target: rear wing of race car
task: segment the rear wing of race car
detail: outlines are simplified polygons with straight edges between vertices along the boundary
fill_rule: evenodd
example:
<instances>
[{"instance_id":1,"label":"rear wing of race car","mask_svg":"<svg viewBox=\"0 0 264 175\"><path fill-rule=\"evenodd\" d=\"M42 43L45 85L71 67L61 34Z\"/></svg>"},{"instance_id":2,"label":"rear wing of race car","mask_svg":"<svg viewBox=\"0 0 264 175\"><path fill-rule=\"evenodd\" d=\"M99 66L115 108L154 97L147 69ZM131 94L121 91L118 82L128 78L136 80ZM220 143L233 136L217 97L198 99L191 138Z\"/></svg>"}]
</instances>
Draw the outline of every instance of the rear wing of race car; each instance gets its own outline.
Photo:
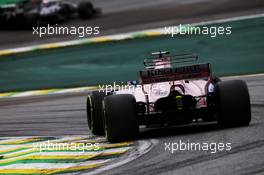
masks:
<instances>
[{"instance_id":1,"label":"rear wing of race car","mask_svg":"<svg viewBox=\"0 0 264 175\"><path fill-rule=\"evenodd\" d=\"M160 52L156 52L152 53L152 57L144 60L144 64L145 68L150 69L154 69L157 64L160 66L166 65L169 63L171 66L182 63L193 62L198 60L198 56L194 54L186 53L188 54L177 54L171 55L169 51L158 51Z\"/></svg>"},{"instance_id":2,"label":"rear wing of race car","mask_svg":"<svg viewBox=\"0 0 264 175\"><path fill-rule=\"evenodd\" d=\"M197 79L202 78L211 77L211 67L209 63L204 63L206 64L200 64L188 65L180 67L171 68L153 69L145 69L147 70L140 71L140 76L142 84L146 84L163 82L180 80L193 79Z\"/></svg>"}]
</instances>

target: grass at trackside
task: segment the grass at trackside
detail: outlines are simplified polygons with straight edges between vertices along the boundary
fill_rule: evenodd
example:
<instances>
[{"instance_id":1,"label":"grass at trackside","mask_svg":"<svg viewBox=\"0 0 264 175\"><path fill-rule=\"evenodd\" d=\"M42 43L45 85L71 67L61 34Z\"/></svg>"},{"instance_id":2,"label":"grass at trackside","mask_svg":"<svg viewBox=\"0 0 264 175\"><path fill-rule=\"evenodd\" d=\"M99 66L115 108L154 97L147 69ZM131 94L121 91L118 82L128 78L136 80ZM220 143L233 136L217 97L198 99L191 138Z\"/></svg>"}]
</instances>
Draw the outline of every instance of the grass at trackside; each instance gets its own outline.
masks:
<instances>
[{"instance_id":1,"label":"grass at trackside","mask_svg":"<svg viewBox=\"0 0 264 175\"><path fill-rule=\"evenodd\" d=\"M0 2L0 6L3 5L16 4L25 0L1 0Z\"/></svg>"},{"instance_id":2,"label":"grass at trackside","mask_svg":"<svg viewBox=\"0 0 264 175\"><path fill-rule=\"evenodd\" d=\"M0 91L6 91L68 87L90 85L94 85L100 83L110 83L114 81L123 81L137 79L138 75L138 70L143 69L143 60L151 51L165 50L174 51L179 53L188 52L197 53L200 57L200 62L211 62L214 75L222 75L245 74L264 72L264 37L263 33L264 29L264 18L255 19L233 22L222 24L223 27L232 26L232 34L227 36L219 36L215 38L208 36L183 36L172 38L168 36L149 38L142 38L138 39L87 45L82 46L34 52L12 56L0 57Z\"/></svg>"}]
</instances>

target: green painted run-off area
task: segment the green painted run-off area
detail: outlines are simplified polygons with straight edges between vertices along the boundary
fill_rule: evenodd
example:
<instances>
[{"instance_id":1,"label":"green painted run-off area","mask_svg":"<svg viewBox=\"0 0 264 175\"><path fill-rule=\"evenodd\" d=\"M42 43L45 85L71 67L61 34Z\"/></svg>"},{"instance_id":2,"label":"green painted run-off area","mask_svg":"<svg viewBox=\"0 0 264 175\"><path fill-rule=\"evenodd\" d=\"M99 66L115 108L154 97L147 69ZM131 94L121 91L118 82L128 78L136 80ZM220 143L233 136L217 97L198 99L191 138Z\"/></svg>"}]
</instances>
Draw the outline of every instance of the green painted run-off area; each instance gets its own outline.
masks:
<instances>
[{"instance_id":1,"label":"green painted run-off area","mask_svg":"<svg viewBox=\"0 0 264 175\"><path fill-rule=\"evenodd\" d=\"M226 75L256 73L264 72L264 18L258 18L254 19L221 24L225 27L232 26L232 35L214 37L193 35L191 36L180 36L172 38L168 36L149 38L140 38L132 40L94 44L50 50L34 52L10 56L0 57L0 91L8 91L38 89L60 87L71 87L75 86L94 85L104 83L110 83L114 81L123 81L137 79L138 75L138 70L143 69L143 60L151 51L166 50L175 51L179 53L192 52L200 56L199 62L211 62L214 75Z\"/></svg>"},{"instance_id":2,"label":"green painted run-off area","mask_svg":"<svg viewBox=\"0 0 264 175\"><path fill-rule=\"evenodd\" d=\"M0 0L0 6L3 5L7 5L20 3L26 0Z\"/></svg>"}]
</instances>

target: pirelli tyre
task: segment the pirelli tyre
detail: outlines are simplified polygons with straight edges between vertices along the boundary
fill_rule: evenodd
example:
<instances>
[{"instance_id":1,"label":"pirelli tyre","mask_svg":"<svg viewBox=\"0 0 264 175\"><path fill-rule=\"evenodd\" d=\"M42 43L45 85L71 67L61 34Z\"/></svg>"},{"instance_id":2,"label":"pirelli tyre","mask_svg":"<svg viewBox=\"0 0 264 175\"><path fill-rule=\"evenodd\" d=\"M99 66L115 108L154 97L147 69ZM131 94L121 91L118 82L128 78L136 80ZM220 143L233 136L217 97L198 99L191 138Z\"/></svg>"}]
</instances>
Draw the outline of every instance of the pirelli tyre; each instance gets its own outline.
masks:
<instances>
[{"instance_id":1,"label":"pirelli tyre","mask_svg":"<svg viewBox=\"0 0 264 175\"><path fill-rule=\"evenodd\" d=\"M22 18L18 18L18 20L20 20L23 22L22 26L23 24L25 28L30 28L39 26L40 22L39 24L39 15L36 13L29 13L31 14L27 14L24 18L24 20L21 20Z\"/></svg>"},{"instance_id":2,"label":"pirelli tyre","mask_svg":"<svg viewBox=\"0 0 264 175\"><path fill-rule=\"evenodd\" d=\"M135 139L138 135L139 131L139 127L136 108L136 102L134 96L133 96L129 94L118 94L120 95L115 95L107 96L104 100L104 121L105 133L106 139L110 142L114 142L125 141Z\"/></svg>"},{"instance_id":3,"label":"pirelli tyre","mask_svg":"<svg viewBox=\"0 0 264 175\"><path fill-rule=\"evenodd\" d=\"M218 123L221 127L225 127L244 126L249 125L249 124L251 120L251 110L250 99L248 90L247 86L245 82L241 80L233 80L231 81L226 81L218 82L216 85L216 105L217 119Z\"/></svg>"},{"instance_id":4,"label":"pirelli tyre","mask_svg":"<svg viewBox=\"0 0 264 175\"><path fill-rule=\"evenodd\" d=\"M102 135L104 134L103 119L102 106L102 102L105 96L106 96L104 92L94 91L89 95L87 97L87 116L88 126L91 132L96 135Z\"/></svg>"},{"instance_id":5,"label":"pirelli tyre","mask_svg":"<svg viewBox=\"0 0 264 175\"><path fill-rule=\"evenodd\" d=\"M87 1L82 1L84 2L80 2L78 6L78 13L80 18L83 19L87 19L93 16L94 10L93 4L91 2Z\"/></svg>"}]
</instances>

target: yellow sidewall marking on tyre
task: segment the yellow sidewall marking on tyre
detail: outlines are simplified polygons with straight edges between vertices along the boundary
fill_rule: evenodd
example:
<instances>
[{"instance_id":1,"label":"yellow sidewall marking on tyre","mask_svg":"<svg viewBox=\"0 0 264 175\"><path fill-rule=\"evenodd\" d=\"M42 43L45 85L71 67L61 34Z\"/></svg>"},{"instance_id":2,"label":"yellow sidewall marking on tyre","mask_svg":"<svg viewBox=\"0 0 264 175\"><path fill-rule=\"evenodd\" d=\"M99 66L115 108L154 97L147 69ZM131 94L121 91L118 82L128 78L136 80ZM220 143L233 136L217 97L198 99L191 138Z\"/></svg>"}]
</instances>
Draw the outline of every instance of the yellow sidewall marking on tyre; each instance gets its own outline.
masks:
<instances>
[{"instance_id":1,"label":"yellow sidewall marking on tyre","mask_svg":"<svg viewBox=\"0 0 264 175\"><path fill-rule=\"evenodd\" d=\"M87 96L87 97L89 100L90 105L90 109L91 123L91 128L90 128L92 132L93 130L93 124L94 126L93 121L93 105L92 100L90 95Z\"/></svg>"}]
</instances>

